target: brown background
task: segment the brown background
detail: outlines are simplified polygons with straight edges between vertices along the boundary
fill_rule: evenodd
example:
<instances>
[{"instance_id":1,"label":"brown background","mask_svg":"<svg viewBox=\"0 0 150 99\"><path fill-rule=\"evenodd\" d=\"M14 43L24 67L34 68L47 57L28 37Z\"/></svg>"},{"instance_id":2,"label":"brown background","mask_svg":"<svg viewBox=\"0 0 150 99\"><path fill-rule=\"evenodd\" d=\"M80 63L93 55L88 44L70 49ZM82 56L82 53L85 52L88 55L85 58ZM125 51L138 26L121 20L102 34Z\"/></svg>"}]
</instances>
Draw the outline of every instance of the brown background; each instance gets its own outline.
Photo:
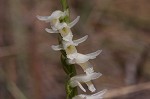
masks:
<instances>
[{"instance_id":1,"label":"brown background","mask_svg":"<svg viewBox=\"0 0 150 99\"><path fill-rule=\"evenodd\" d=\"M78 46L78 51L82 53L88 53L101 49L103 50L102 54L98 56L95 60L91 60L92 65L93 64L95 71L100 72L104 75L98 79L93 81L96 86L98 91L105 88L109 90L106 95L106 97L116 89L124 95L115 94L111 95L109 99L150 99L150 89L147 88L150 87L150 84L145 84L145 82L149 82L150 78L150 6L150 0L69 0L70 11L72 20L76 18L79 14L81 16L80 20L77 25L73 27L74 38L77 39L85 35L89 35L88 40L82 44ZM66 75L63 70L60 61L60 52L53 51L50 46L53 44L57 44L57 34L50 34L46 33L44 29L50 25L41 21L37 20L36 15L49 15L56 10L61 9L61 5L59 0L0 0L0 99L65 99L65 90L64 86ZM143 89L139 91L136 90L140 89L137 84L142 84L146 86L147 89ZM127 86L135 86L134 91L130 93L131 90L126 89ZM78 73L84 73L79 66L76 66ZM125 88L123 91L118 88ZM84 93L80 89L79 90L80 93Z\"/></svg>"}]
</instances>

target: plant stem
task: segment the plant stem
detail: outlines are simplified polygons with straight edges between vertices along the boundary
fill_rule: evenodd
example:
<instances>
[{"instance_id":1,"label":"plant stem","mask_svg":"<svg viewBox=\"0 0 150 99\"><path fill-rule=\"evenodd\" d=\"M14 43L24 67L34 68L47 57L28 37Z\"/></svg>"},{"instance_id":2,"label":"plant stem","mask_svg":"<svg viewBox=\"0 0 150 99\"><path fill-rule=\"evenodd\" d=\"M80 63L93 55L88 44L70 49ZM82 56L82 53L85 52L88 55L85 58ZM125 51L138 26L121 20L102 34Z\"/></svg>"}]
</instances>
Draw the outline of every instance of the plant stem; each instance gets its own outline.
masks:
<instances>
[{"instance_id":1,"label":"plant stem","mask_svg":"<svg viewBox=\"0 0 150 99\"><path fill-rule=\"evenodd\" d=\"M68 64L67 60L67 56L65 50L62 50L61 53L62 53L61 57L61 61L63 65L63 68L66 73L68 76L68 78L66 82L66 95L67 95L66 99L72 99L76 94L77 96L77 87L73 88L70 86L69 82L70 78L76 75L76 70L74 65L70 64ZM69 23L70 19L69 14L69 7L67 1L68 0L60 0L62 5L63 11L67 11L68 14L66 15L69 15L64 18L64 22ZM62 39L60 35L59 38L59 43L61 43Z\"/></svg>"},{"instance_id":2,"label":"plant stem","mask_svg":"<svg viewBox=\"0 0 150 99\"><path fill-rule=\"evenodd\" d=\"M68 0L61 0L62 7L64 11L68 9L69 7L67 1Z\"/></svg>"}]
</instances>

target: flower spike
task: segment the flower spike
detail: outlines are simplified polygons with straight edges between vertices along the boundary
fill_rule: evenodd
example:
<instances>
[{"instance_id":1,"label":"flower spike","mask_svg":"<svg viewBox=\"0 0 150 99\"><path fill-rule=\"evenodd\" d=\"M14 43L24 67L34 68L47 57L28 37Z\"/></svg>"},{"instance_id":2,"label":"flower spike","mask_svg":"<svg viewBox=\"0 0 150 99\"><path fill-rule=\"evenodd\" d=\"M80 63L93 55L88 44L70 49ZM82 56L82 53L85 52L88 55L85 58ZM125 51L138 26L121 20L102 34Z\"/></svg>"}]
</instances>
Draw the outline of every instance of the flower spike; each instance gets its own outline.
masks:
<instances>
[{"instance_id":1,"label":"flower spike","mask_svg":"<svg viewBox=\"0 0 150 99\"><path fill-rule=\"evenodd\" d=\"M74 69L69 69L73 67L68 67L70 66L74 66L69 64L76 64L80 65L83 70L85 73L86 74L78 75L72 75L67 82L67 87L69 84L69 89L74 90L74 87L78 86L85 92L86 92L85 88L82 85L82 83L86 84L88 88L91 92L95 92L96 90L95 86L93 85L92 80L94 80L100 77L102 74L98 72L99 73L94 72L94 71L93 67L89 61L90 59L94 59L95 58L100 54L102 50L99 50L92 53L86 54L82 54L77 52L76 46L85 41L88 37L88 35L76 40L73 40L73 34L71 30L72 27L79 21L80 17L81 16L77 16L77 18L73 21L71 23L67 23L69 14L68 9L67 10L63 12L64 11L57 10L53 12L50 16L37 16L38 19L42 21L49 22L50 24L50 28L51 29L47 28L44 30L49 33L55 33L53 34L60 33L60 34L61 39L59 41L60 44L58 45L52 45L51 47L52 49L57 51L61 50L65 50L60 52L62 52L62 62L64 66L64 69L68 75L73 74L71 73L76 74ZM102 99L102 95L107 91L105 90L101 91L92 95L84 95L84 94L73 96L75 95L75 91L69 91L71 90L66 88L67 95L74 95L70 97L66 96L70 99Z\"/></svg>"}]
</instances>

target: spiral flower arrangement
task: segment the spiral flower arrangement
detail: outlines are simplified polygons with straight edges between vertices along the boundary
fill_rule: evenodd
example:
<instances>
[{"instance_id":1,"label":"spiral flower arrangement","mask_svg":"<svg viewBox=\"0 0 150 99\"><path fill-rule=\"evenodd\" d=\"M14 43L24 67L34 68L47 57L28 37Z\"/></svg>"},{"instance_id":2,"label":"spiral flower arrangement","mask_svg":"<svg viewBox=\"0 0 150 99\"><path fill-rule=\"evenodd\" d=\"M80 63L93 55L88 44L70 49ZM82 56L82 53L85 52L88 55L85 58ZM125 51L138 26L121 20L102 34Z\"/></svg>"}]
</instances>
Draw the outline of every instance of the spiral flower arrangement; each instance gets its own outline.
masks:
<instances>
[{"instance_id":1,"label":"spiral flower arrangement","mask_svg":"<svg viewBox=\"0 0 150 99\"><path fill-rule=\"evenodd\" d=\"M88 88L92 93L96 91L96 89L93 83L92 84L92 80L99 78L102 74L99 72L95 72L92 65L89 61L91 59L93 59L97 57L101 52L101 50L96 51L92 53L86 54L79 53L76 47L81 43L85 41L88 37L87 35L79 39L75 40L73 40L73 34L71 30L72 27L78 22L80 17L78 16L74 21L70 22L69 21L68 19L69 15L69 11L70 10L66 9L63 11L57 10L53 12L50 16L37 16L38 19L45 22L50 23L50 27L52 28L46 28L45 30L49 33L54 34L58 34L59 38L59 44L57 45L53 45L51 46L53 50L57 51L61 51L62 55L61 54L61 59L63 66L64 70L67 74L68 75L68 79L66 85L67 99L102 99L103 94L106 92L106 89L103 90L92 95L87 95L83 94L77 95L77 86L81 88L85 93L86 91L86 89L81 85L84 83L86 84ZM81 67L85 73L85 74L76 75L74 64L81 66Z\"/></svg>"}]
</instances>

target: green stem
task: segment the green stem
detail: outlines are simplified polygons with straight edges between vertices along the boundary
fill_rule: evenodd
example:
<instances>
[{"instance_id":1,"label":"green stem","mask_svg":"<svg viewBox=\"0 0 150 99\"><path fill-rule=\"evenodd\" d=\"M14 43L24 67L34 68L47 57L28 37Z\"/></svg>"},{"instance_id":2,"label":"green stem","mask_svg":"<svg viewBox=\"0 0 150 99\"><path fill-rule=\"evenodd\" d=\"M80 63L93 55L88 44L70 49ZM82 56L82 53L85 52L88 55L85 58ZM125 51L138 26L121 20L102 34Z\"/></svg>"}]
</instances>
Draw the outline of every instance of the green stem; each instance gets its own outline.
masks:
<instances>
[{"instance_id":1,"label":"green stem","mask_svg":"<svg viewBox=\"0 0 150 99\"><path fill-rule=\"evenodd\" d=\"M63 65L63 68L66 73L68 76L68 78L66 82L66 95L67 95L66 99L72 99L76 94L77 96L78 91L77 93L77 87L73 88L70 86L69 82L70 78L76 75L76 70L74 65L70 64L68 64L67 59L66 53L63 49L61 52L62 53L61 57L61 61ZM68 14L66 15L69 15L64 18L64 22L69 23L70 19L69 14L69 7L67 1L68 0L60 0L62 5L63 11L67 11ZM59 43L61 43L62 39L60 35L59 38Z\"/></svg>"},{"instance_id":2,"label":"green stem","mask_svg":"<svg viewBox=\"0 0 150 99\"><path fill-rule=\"evenodd\" d=\"M64 11L68 9L69 7L67 1L68 0L61 0L62 7Z\"/></svg>"}]
</instances>

